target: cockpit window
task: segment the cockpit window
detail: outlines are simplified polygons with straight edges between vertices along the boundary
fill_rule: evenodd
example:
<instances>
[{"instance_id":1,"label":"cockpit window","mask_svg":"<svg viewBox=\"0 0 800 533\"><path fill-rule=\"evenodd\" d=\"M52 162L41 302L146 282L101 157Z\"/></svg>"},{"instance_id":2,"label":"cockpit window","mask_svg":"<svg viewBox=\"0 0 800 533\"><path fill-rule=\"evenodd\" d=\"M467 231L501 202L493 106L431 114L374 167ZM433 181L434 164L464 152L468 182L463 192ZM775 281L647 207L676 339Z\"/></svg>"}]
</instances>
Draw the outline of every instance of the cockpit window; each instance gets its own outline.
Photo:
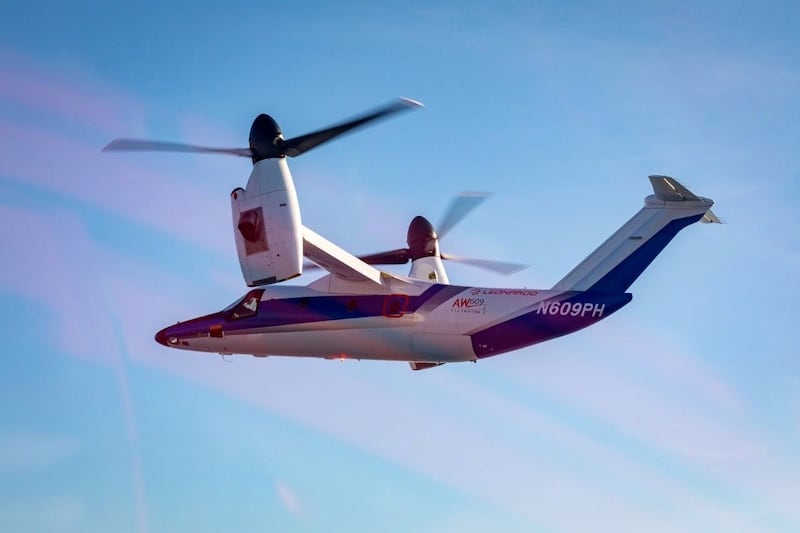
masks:
<instances>
[{"instance_id":1,"label":"cockpit window","mask_svg":"<svg viewBox=\"0 0 800 533\"><path fill-rule=\"evenodd\" d=\"M249 292L241 299L226 309L228 319L232 320L249 317L256 315L259 303L265 289L256 289Z\"/></svg>"}]
</instances>

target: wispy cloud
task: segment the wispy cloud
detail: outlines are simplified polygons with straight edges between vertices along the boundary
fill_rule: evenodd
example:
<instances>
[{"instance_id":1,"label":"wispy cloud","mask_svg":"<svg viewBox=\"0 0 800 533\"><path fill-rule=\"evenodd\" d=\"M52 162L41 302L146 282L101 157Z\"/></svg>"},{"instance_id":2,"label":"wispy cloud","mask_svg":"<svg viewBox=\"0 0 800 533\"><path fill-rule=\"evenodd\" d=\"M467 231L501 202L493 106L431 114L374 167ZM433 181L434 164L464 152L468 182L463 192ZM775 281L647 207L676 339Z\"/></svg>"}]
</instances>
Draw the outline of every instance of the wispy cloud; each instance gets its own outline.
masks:
<instances>
[{"instance_id":1,"label":"wispy cloud","mask_svg":"<svg viewBox=\"0 0 800 533\"><path fill-rule=\"evenodd\" d=\"M174 176L132 164L121 154L100 154L100 145L95 145L38 127L28 126L0 118L0 141L3 145L4 156L0 161L0 175L28 186L43 189L73 201L84 202L99 209L111 211L123 217L170 234L216 252L228 252L228 185L220 184L217 192L198 186L185 176ZM47 147L46 157L42 157L41 147ZM195 217L198 212L206 213L207 217Z\"/></svg>"},{"instance_id":2,"label":"wispy cloud","mask_svg":"<svg viewBox=\"0 0 800 533\"><path fill-rule=\"evenodd\" d=\"M30 531L77 531L84 530L88 527L86 521L89 511L83 501L71 495L61 495L57 494L40 497L34 501L26 500L15 497L0 502L0 516L5 524L12 524Z\"/></svg>"},{"instance_id":3,"label":"wispy cloud","mask_svg":"<svg viewBox=\"0 0 800 533\"><path fill-rule=\"evenodd\" d=\"M111 365L116 357L113 329L101 292L97 291L98 281L93 245L79 216L69 210L57 209L46 213L0 205L0 242L9 257L14 257L0 272L0 286L3 290L31 300L52 313L59 343L67 353Z\"/></svg>"},{"instance_id":4,"label":"wispy cloud","mask_svg":"<svg viewBox=\"0 0 800 533\"><path fill-rule=\"evenodd\" d=\"M340 439L370 453L387 459L519 515L526 521L558 529L611 520L611 516L626 516L626 524L648 525L657 516L668 530L675 526L673 511L680 507L683 517L698 524L732 530L753 528L759 522L750 509L729 506L724 497L709 498L680 472L670 474L641 455L628 456L625 449L555 415L539 411L527 401L491 390L479 380L444 373L413 377L395 365L379 367L369 363L337 365L329 362L300 360L235 358L235 364L224 365L213 357L193 353L163 354L143 332L151 333L135 311L145 305L161 308L191 311L191 303L118 282L114 292L132 307L120 309L126 340L136 361L181 375ZM690 454L683 448L659 446L660 428L645 421L645 438L669 464ZM644 404L645 416L672 424L680 421L680 411L663 410L661 403ZM643 412L639 409L625 415L621 428L635 436L643 429L635 423ZM708 420L701 418L679 429L691 435ZM600 423L615 429L620 422L599 410ZM333 405L320 399L317 384L324 383L324 396L337 398ZM563 383L569 376L546 374L541 378ZM570 508L581 512L569 514L564 498L568 495ZM586 476L586 468L591 468L595 476ZM722 405L732 401L723 394ZM591 390L606 390L594 383ZM559 481L557 491L549 484Z\"/></svg>"},{"instance_id":5,"label":"wispy cloud","mask_svg":"<svg viewBox=\"0 0 800 533\"><path fill-rule=\"evenodd\" d=\"M290 486L281 480L275 482L275 490L279 500L286 510L296 517L299 518L303 518L305 514L304 507L296 493Z\"/></svg>"},{"instance_id":6,"label":"wispy cloud","mask_svg":"<svg viewBox=\"0 0 800 533\"><path fill-rule=\"evenodd\" d=\"M663 480L671 478L684 486L683 492L691 494L693 485L717 487L717 504L727 508L726 497L749 502L748 510L740 509L756 519L761 513L783 513L793 521L800 521L800 515L784 506L780 498L764 498L764 488L776 485L795 492L800 490L800 480L786 468L797 464L797 459L762 433L746 398L722 377L700 363L700 358L653 330L647 330L629 320L625 323L610 324L585 333L581 339L553 343L541 358L532 357L529 361L508 364L507 377L538 393L544 392L551 406L569 406L576 429L629 452L632 458L651 463ZM627 331L637 331L637 337L631 337Z\"/></svg>"},{"instance_id":7,"label":"wispy cloud","mask_svg":"<svg viewBox=\"0 0 800 533\"><path fill-rule=\"evenodd\" d=\"M629 457L613 442L598 440L594 432L566 422L559 415L540 411L526 399L507 395L472 377L447 372L416 376L396 365L340 365L319 361L236 359L221 372L217 359L195 353L165 353L151 338L166 316L178 318L197 314L206 299L225 290L207 286L208 295L188 290L178 271L159 271L91 243L78 217L61 211L44 215L17 208L4 208L4 219L25 222L27 237L14 237L7 242L21 271L5 273L4 286L41 302L52 310L66 333L60 338L68 352L84 357L88 354L104 355L80 338L70 339L69 331L80 331L75 316L104 332L104 346L113 346L118 340L110 332L119 331L125 349L133 361L180 375L308 426L512 512L528 522L558 529L612 520L612 516L626 516L626 524L645 526L658 516L669 530L671 509L660 507L660 501L682 502L685 514L701 524L732 530L757 525L751 510L734 508L718 498L707 498L680 475L667 474L644 457ZM604 426L636 438L667 459L707 468L707 463L731 466L730 459L750 458L754 467L763 464L760 454L752 455L762 447L736 428L744 401L725 381L668 341L644 358L640 352L658 333L632 339L613 329L583 332L589 344L603 344L608 334L620 348L620 357L591 361L562 350L550 351L548 368L524 365L513 372L527 390L547 392L559 404L573 407ZM55 264L70 290L91 292L91 287L103 286L103 296L84 298L53 295L34 282ZM793 516L778 494L767 491L757 505ZM325 383L324 391L337 397L336 404L323 409L316 383ZM711 472L713 483L731 483L740 492L742 480L719 481L716 469ZM553 450L562 449L577 460L575 467ZM591 506L571 503L572 515L563 500L568 494L571 501L592 502ZM491 373L501 369L486 361L479 370ZM585 477L589 457L597 477ZM627 487L609 481L612 470L614 479L626 479ZM791 489L793 481L784 476L780 487ZM68 242L58 237L65 228L73 238ZM103 269L85 270L91 264L104 265ZM508 361L526 361L524 353ZM159 317L141 310L159 310ZM470 406L469 415L458 406ZM557 491L549 486L558 479Z\"/></svg>"},{"instance_id":8,"label":"wispy cloud","mask_svg":"<svg viewBox=\"0 0 800 533\"><path fill-rule=\"evenodd\" d=\"M68 79L65 73L55 73L53 67L43 68L34 60L10 49L0 47L0 72L4 72L0 79L0 102L4 100L13 103L16 107L63 118L108 134L119 133L123 128L130 129L132 120L141 115L145 106L135 98L134 94L126 92L119 88L104 87L100 80L86 81L85 76L82 80Z\"/></svg>"},{"instance_id":9,"label":"wispy cloud","mask_svg":"<svg viewBox=\"0 0 800 533\"><path fill-rule=\"evenodd\" d=\"M42 211L5 205L0 210L3 250L14 259L0 273L0 288L37 302L51 312L57 326L56 342L68 353L117 368L132 447L138 437L123 359L183 377L303 425L483 501L528 525L557 530L756 530L774 513L793 524L800 520L789 496L798 492L798 480L789 468L797 462L757 432L749 411L750 399L689 349L632 320L606 324L580 334L583 340L552 343L544 358L535 349L472 367L447 367L427 373L411 373L404 365L240 358L223 366L215 357L166 350L152 342L152 334L167 322L221 306L238 283L224 281L197 289L186 276L186 264L156 267L91 240L79 205ZM1 174L16 182L155 228L166 239L179 239L218 253L231 254L227 200L210 188L190 186L190 180L97 154L98 146L7 117L0 120ZM36 98L25 99L26 83L47 83L43 73L22 73L0 96L33 107ZM287 482L275 481L276 495L289 512L301 518L308 510ZM118 127L118 119L87 107L88 125L101 130ZM82 122L84 114L62 109L66 102L56 100L39 109ZM56 446L32 457L28 465L44 464L66 452ZM145 497L139 488L140 529L146 529ZM366 207L368 218L376 215L375 207ZM47 158L41 158L41 146L48 146ZM83 103L90 94L72 95Z\"/></svg>"},{"instance_id":10,"label":"wispy cloud","mask_svg":"<svg viewBox=\"0 0 800 533\"><path fill-rule=\"evenodd\" d=\"M44 212L0 205L0 243L13 260L0 273L0 289L37 303L43 311L42 316L50 316L51 320L40 329L43 336L55 331L55 341L65 353L112 368L117 377L131 449L132 473L135 488L139 531L148 531L147 508L138 444L135 415L129 389L126 363L122 353L116 325L113 320L113 307L109 305L103 286L103 266L95 244L90 237L81 218L76 212L62 208ZM47 446L47 439L39 443L30 441L19 456L24 463L60 449ZM0 446L7 444L0 439Z\"/></svg>"}]
</instances>

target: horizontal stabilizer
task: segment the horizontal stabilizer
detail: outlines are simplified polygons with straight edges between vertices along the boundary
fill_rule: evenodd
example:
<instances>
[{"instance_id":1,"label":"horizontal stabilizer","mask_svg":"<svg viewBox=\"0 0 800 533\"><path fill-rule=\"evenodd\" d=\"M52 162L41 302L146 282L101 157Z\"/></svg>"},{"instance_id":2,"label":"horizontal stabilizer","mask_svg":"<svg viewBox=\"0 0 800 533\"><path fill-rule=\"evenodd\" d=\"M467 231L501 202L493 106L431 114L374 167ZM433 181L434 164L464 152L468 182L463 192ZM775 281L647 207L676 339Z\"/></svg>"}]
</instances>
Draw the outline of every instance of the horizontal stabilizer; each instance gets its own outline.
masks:
<instances>
[{"instance_id":1,"label":"horizontal stabilizer","mask_svg":"<svg viewBox=\"0 0 800 533\"><path fill-rule=\"evenodd\" d=\"M702 223L713 223L722 224L726 222L715 215L710 208L703 216L700 221Z\"/></svg>"},{"instance_id":2,"label":"horizontal stabilizer","mask_svg":"<svg viewBox=\"0 0 800 533\"><path fill-rule=\"evenodd\" d=\"M708 222L720 222L710 209L714 201L696 195L673 178L666 176L649 176L655 194L646 198L644 207L597 249L554 286L552 290L569 290L615 292L625 292L680 230L703 219Z\"/></svg>"},{"instance_id":3,"label":"horizontal stabilizer","mask_svg":"<svg viewBox=\"0 0 800 533\"><path fill-rule=\"evenodd\" d=\"M668 202L694 201L700 199L675 179L668 176L652 175L649 178L653 187L655 196L660 200Z\"/></svg>"}]
</instances>

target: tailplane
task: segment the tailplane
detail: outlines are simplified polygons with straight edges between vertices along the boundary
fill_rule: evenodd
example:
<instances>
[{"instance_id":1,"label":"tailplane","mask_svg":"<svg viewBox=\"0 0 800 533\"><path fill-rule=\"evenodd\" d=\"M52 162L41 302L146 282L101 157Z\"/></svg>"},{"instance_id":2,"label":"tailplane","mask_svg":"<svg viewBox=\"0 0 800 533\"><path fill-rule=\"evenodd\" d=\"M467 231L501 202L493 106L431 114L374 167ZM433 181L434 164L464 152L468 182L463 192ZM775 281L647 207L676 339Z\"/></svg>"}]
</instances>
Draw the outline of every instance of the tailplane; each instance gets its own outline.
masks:
<instances>
[{"instance_id":1,"label":"tailplane","mask_svg":"<svg viewBox=\"0 0 800 533\"><path fill-rule=\"evenodd\" d=\"M665 176L649 176L655 194L646 198L644 207L616 232L553 287L553 290L597 291L606 292L625 292L680 230L695 222L719 223L720 221L710 209L714 202L708 198L698 197L673 178Z\"/></svg>"}]
</instances>

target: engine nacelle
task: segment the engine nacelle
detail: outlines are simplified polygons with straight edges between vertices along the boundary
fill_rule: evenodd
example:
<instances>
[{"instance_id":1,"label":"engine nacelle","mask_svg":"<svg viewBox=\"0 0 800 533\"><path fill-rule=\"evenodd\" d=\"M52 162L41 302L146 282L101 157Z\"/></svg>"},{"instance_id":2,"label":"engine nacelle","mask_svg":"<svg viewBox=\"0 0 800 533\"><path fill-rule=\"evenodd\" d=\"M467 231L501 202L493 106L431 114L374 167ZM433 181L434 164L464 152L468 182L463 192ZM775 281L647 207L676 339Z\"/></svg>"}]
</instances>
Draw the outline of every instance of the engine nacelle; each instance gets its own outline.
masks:
<instances>
[{"instance_id":1,"label":"engine nacelle","mask_svg":"<svg viewBox=\"0 0 800 533\"><path fill-rule=\"evenodd\" d=\"M284 158L262 160L254 164L246 189L238 188L231 193L232 211L235 241L243 276L248 286L266 285L297 277L302 273L303 250L302 228L298 201L291 174Z\"/></svg>"}]
</instances>

